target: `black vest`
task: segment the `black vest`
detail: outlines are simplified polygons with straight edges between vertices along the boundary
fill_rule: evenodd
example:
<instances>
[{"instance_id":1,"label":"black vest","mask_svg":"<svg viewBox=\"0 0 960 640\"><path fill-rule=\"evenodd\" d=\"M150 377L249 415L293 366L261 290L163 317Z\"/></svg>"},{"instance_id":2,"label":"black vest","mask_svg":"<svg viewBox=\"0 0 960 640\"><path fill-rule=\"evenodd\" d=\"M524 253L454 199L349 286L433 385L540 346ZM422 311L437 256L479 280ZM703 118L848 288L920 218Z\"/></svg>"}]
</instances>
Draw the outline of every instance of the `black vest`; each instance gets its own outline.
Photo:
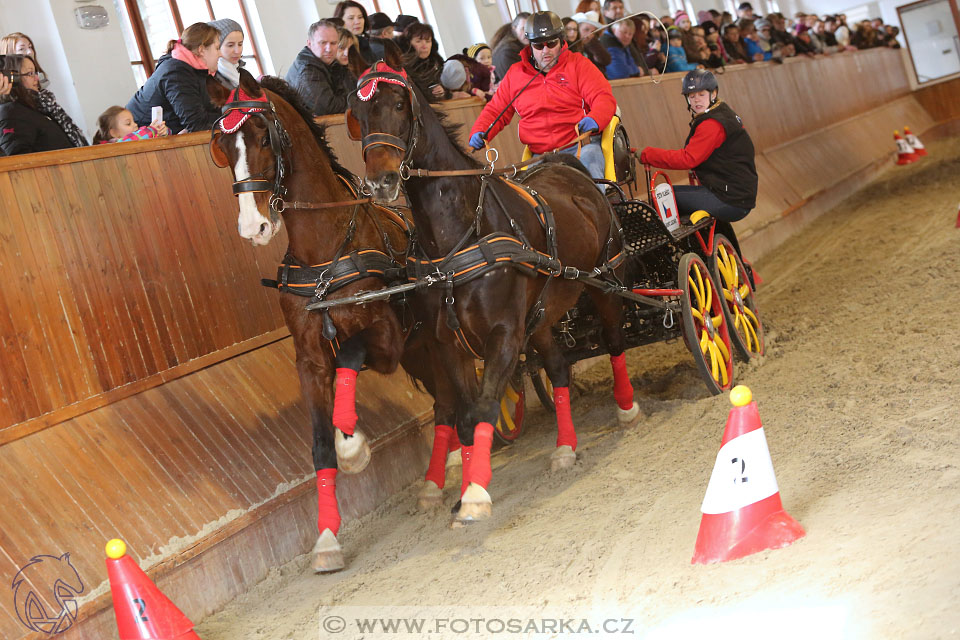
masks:
<instances>
[{"instance_id":1,"label":"black vest","mask_svg":"<svg viewBox=\"0 0 960 640\"><path fill-rule=\"evenodd\" d=\"M726 136L725 140L705 161L695 168L695 173L702 184L707 187L722 201L733 206L749 210L755 208L758 185L758 177L755 164L755 148L738 115L725 102L719 102L716 106L692 120L690 133L687 138L685 146L693 136L698 125L708 119L714 119L723 126Z\"/></svg>"}]
</instances>

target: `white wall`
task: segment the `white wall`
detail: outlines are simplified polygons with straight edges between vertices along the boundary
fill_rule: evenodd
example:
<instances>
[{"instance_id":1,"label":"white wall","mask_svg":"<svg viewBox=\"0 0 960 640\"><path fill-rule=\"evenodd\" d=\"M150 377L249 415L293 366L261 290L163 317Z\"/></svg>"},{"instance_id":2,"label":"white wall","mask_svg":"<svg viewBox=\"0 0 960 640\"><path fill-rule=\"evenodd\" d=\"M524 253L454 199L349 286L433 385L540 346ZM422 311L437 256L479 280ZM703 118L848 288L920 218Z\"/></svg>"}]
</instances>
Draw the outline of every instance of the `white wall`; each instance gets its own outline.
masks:
<instances>
[{"instance_id":1,"label":"white wall","mask_svg":"<svg viewBox=\"0 0 960 640\"><path fill-rule=\"evenodd\" d=\"M50 88L56 95L60 104L86 133L88 138L92 138L98 115L112 104L125 104L137 89L135 84L118 19L112 2L108 0L99 3L109 14L110 24L104 28L93 30L82 30L75 20L74 10L81 5L71 0L0 0L0 33L23 32L34 40L39 61L51 80Z\"/></svg>"},{"instance_id":2,"label":"white wall","mask_svg":"<svg viewBox=\"0 0 960 640\"><path fill-rule=\"evenodd\" d=\"M308 26L323 17L332 17L334 7L323 0L254 0L260 19L272 63L272 69L268 66L264 71L283 76L307 41Z\"/></svg>"}]
</instances>

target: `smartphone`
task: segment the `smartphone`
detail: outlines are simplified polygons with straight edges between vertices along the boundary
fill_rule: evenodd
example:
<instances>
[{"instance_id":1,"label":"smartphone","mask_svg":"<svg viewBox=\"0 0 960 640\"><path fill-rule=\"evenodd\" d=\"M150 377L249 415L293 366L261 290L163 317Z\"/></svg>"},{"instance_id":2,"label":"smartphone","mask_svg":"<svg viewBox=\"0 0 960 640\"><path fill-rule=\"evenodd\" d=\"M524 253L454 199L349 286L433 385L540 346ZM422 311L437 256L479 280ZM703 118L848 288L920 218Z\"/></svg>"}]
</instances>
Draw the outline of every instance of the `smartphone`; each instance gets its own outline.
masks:
<instances>
[{"instance_id":1,"label":"smartphone","mask_svg":"<svg viewBox=\"0 0 960 640\"><path fill-rule=\"evenodd\" d=\"M163 108L160 106L153 106L151 112L151 122L160 122L163 118Z\"/></svg>"}]
</instances>

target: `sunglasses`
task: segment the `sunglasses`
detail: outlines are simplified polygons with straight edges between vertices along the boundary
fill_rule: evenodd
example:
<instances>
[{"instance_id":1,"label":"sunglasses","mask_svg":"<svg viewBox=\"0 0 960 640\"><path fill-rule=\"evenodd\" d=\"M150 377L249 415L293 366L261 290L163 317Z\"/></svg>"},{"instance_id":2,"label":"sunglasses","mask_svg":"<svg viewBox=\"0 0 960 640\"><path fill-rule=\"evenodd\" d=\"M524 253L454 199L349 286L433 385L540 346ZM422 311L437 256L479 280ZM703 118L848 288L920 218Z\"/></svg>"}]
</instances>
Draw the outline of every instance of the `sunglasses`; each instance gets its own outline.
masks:
<instances>
[{"instance_id":1,"label":"sunglasses","mask_svg":"<svg viewBox=\"0 0 960 640\"><path fill-rule=\"evenodd\" d=\"M548 41L543 42L531 43L531 47L536 50L539 51L545 48L552 49L556 47L560 44L560 39L553 39Z\"/></svg>"}]
</instances>

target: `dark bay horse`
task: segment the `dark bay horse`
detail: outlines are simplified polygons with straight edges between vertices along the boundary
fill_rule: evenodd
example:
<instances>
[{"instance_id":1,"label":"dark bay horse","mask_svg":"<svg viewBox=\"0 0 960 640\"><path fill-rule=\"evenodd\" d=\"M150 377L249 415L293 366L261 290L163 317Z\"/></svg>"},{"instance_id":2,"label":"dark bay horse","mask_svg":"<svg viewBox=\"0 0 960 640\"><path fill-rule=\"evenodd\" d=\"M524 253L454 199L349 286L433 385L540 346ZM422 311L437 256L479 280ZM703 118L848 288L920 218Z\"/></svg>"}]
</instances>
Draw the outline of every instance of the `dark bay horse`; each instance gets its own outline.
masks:
<instances>
[{"instance_id":1,"label":"dark bay horse","mask_svg":"<svg viewBox=\"0 0 960 640\"><path fill-rule=\"evenodd\" d=\"M402 355L405 370L421 381L434 398L438 433L454 423L453 388L441 377L436 383L427 340L417 336L410 340L394 306L385 301L330 309L329 315L305 310L320 282L330 281L329 299L385 287L383 279L369 275L403 262L408 240L401 218L393 221L388 211L363 201L349 185L356 178L338 163L325 138L325 130L315 122L292 88L278 78L264 77L259 85L248 72L242 72L239 89L231 92L212 80L207 87L214 104L229 107L217 125L210 147L216 165L232 168L239 204L238 231L255 245L266 245L286 224L289 245L279 280L289 279L287 292L279 296L283 316L293 338L302 395L310 413L313 430L313 461L317 474L319 535L314 551L314 569L319 572L338 570L345 565L337 536L341 521L336 496L336 472L359 473L370 460L369 443L356 426L354 391L357 375L363 365L383 374L395 371ZM446 455L449 439L437 438ZM291 295L298 285L307 295ZM356 264L370 271L361 274ZM441 488L443 459L440 455Z\"/></svg>"},{"instance_id":2,"label":"dark bay horse","mask_svg":"<svg viewBox=\"0 0 960 640\"><path fill-rule=\"evenodd\" d=\"M531 198L501 179L478 176L425 176L416 170L477 170L481 165L466 154L456 142L456 131L446 125L400 68L400 60L388 50L386 59L361 78L358 90L351 98L346 120L352 137L362 140L368 188L380 202L393 201L404 187L424 251L435 266L485 237L498 233L525 238L540 254L549 255L555 230L555 256L563 266L589 272L620 251L609 204L584 171L561 158L532 173L524 184L547 198L555 223L554 229L532 205ZM523 272L512 266L499 266L488 261L485 275L461 284L432 287L417 295L447 365L472 359L467 350L486 360L478 399L470 390L471 381L460 375L461 364L447 369L459 392L458 431L464 452L463 473L468 481L456 519L464 523L490 516L491 500L486 490L491 477L490 448L501 395L528 339L540 355L554 388L558 430L557 448L550 459L554 468L571 466L575 462L576 437L569 405L569 366L551 333L551 326L575 305L584 287L583 282L545 273L543 269ZM602 320L602 334L611 355L619 414L625 422L633 419L638 411L625 365L621 299L590 289L590 294Z\"/></svg>"}]
</instances>

